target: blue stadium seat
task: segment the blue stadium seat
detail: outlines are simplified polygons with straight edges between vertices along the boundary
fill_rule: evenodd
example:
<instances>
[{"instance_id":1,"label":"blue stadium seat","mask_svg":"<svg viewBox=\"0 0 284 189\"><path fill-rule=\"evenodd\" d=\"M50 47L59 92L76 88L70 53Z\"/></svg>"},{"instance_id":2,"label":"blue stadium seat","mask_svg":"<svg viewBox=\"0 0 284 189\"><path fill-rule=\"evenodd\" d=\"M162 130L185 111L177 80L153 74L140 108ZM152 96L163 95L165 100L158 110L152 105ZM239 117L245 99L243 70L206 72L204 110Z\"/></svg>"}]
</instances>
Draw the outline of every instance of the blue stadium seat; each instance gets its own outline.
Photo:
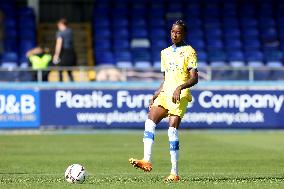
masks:
<instances>
[{"instance_id":1,"label":"blue stadium seat","mask_svg":"<svg viewBox=\"0 0 284 189\"><path fill-rule=\"evenodd\" d=\"M146 29L143 27L141 28L133 28L131 32L131 37L134 38L146 38L148 37L148 33Z\"/></svg>"},{"instance_id":2,"label":"blue stadium seat","mask_svg":"<svg viewBox=\"0 0 284 189\"><path fill-rule=\"evenodd\" d=\"M106 38L110 38L111 36L111 31L105 28L103 29L99 29L95 30L95 37L98 39Z\"/></svg>"},{"instance_id":3,"label":"blue stadium seat","mask_svg":"<svg viewBox=\"0 0 284 189\"><path fill-rule=\"evenodd\" d=\"M236 50L240 50L242 47L242 43L239 39L235 38L226 38L225 43L225 49L230 50L234 50L232 51Z\"/></svg>"},{"instance_id":4,"label":"blue stadium seat","mask_svg":"<svg viewBox=\"0 0 284 189\"><path fill-rule=\"evenodd\" d=\"M203 51L198 51L197 55L198 63L199 61L203 62L207 62L207 53Z\"/></svg>"},{"instance_id":5,"label":"blue stadium seat","mask_svg":"<svg viewBox=\"0 0 284 189\"><path fill-rule=\"evenodd\" d=\"M278 36L277 37L277 32L275 28L267 28L260 30L261 32L261 38L265 41L269 40L273 40L273 39L277 40Z\"/></svg>"},{"instance_id":6,"label":"blue stadium seat","mask_svg":"<svg viewBox=\"0 0 284 189\"><path fill-rule=\"evenodd\" d=\"M4 44L3 42L4 46L4 50L7 51L12 51L16 52L18 50L18 46L17 39L15 38L7 38L5 39L4 40Z\"/></svg>"},{"instance_id":7,"label":"blue stadium seat","mask_svg":"<svg viewBox=\"0 0 284 189\"><path fill-rule=\"evenodd\" d=\"M113 34L116 38L120 39L118 38L128 38L129 36L129 32L127 28L125 27L120 27L113 30Z\"/></svg>"},{"instance_id":8,"label":"blue stadium seat","mask_svg":"<svg viewBox=\"0 0 284 189\"><path fill-rule=\"evenodd\" d=\"M268 62L282 62L283 60L283 52L282 52L278 50L269 50L271 51L266 51L264 52L265 60Z\"/></svg>"},{"instance_id":9,"label":"blue stadium seat","mask_svg":"<svg viewBox=\"0 0 284 189\"><path fill-rule=\"evenodd\" d=\"M274 28L275 26L275 20L273 18L269 17L260 17L259 22L259 26L261 29L270 28Z\"/></svg>"},{"instance_id":10,"label":"blue stadium seat","mask_svg":"<svg viewBox=\"0 0 284 189\"><path fill-rule=\"evenodd\" d=\"M116 62L116 66L120 68L131 68L133 67L132 62L132 57L130 52L128 51L117 51L115 54Z\"/></svg>"},{"instance_id":11,"label":"blue stadium seat","mask_svg":"<svg viewBox=\"0 0 284 189\"><path fill-rule=\"evenodd\" d=\"M169 35L165 30L163 27L154 28L156 27L150 29L150 37L153 38L164 38L168 36L166 35Z\"/></svg>"},{"instance_id":12,"label":"blue stadium seat","mask_svg":"<svg viewBox=\"0 0 284 189\"><path fill-rule=\"evenodd\" d=\"M153 68L158 69L162 68L161 67L161 60L160 51L158 51L154 52L156 51L152 51L152 58Z\"/></svg>"},{"instance_id":13,"label":"blue stadium seat","mask_svg":"<svg viewBox=\"0 0 284 189\"><path fill-rule=\"evenodd\" d=\"M227 17L227 15L223 18L223 22L224 28L228 28L228 29L233 27L231 26L238 27L239 23L237 17Z\"/></svg>"},{"instance_id":14,"label":"blue stadium seat","mask_svg":"<svg viewBox=\"0 0 284 189\"><path fill-rule=\"evenodd\" d=\"M257 40L246 40L248 41L244 41L244 49L247 50L256 50L260 49L261 45L259 41Z\"/></svg>"},{"instance_id":15,"label":"blue stadium seat","mask_svg":"<svg viewBox=\"0 0 284 189\"><path fill-rule=\"evenodd\" d=\"M189 3L185 5L187 5L185 8L185 10L188 16L190 17L194 16L199 17L201 13L200 8L201 10L200 5L199 3L195 3L195 4L191 2L189 5Z\"/></svg>"},{"instance_id":16,"label":"blue stadium seat","mask_svg":"<svg viewBox=\"0 0 284 189\"><path fill-rule=\"evenodd\" d=\"M242 31L241 31L244 36L258 36L259 34L259 32L257 28L255 27L246 27L245 29L244 27Z\"/></svg>"},{"instance_id":17,"label":"blue stadium seat","mask_svg":"<svg viewBox=\"0 0 284 189\"><path fill-rule=\"evenodd\" d=\"M199 52L200 50L204 50L205 49L205 45L204 40L196 38L190 38L188 41L189 45L190 45Z\"/></svg>"},{"instance_id":18,"label":"blue stadium seat","mask_svg":"<svg viewBox=\"0 0 284 189\"><path fill-rule=\"evenodd\" d=\"M19 17L34 17L35 16L34 11L32 8L28 7L23 7L19 8L17 12L18 12Z\"/></svg>"},{"instance_id":19,"label":"blue stadium seat","mask_svg":"<svg viewBox=\"0 0 284 189\"><path fill-rule=\"evenodd\" d=\"M114 65L115 63L114 57L112 53L110 52L99 52L101 53L96 53L96 60L95 64L98 65Z\"/></svg>"},{"instance_id":20,"label":"blue stadium seat","mask_svg":"<svg viewBox=\"0 0 284 189\"><path fill-rule=\"evenodd\" d=\"M27 28L28 29L25 29L19 30L19 38L22 40L31 40L36 41L36 37L35 30Z\"/></svg>"},{"instance_id":21,"label":"blue stadium seat","mask_svg":"<svg viewBox=\"0 0 284 189\"><path fill-rule=\"evenodd\" d=\"M30 50L35 47L36 47L36 45L35 41L31 40L21 40L20 43L19 48L20 46L19 50L19 54L21 55L25 55L26 54L28 50Z\"/></svg>"},{"instance_id":22,"label":"blue stadium seat","mask_svg":"<svg viewBox=\"0 0 284 189\"><path fill-rule=\"evenodd\" d=\"M2 56L1 65L1 67L8 68L13 68L18 66L18 56L16 52L4 52Z\"/></svg>"},{"instance_id":23,"label":"blue stadium seat","mask_svg":"<svg viewBox=\"0 0 284 189\"><path fill-rule=\"evenodd\" d=\"M113 47L114 49L118 49L122 50L125 49L129 49L130 45L129 46L129 41L124 39L115 39L113 42Z\"/></svg>"},{"instance_id":24,"label":"blue stadium seat","mask_svg":"<svg viewBox=\"0 0 284 189\"><path fill-rule=\"evenodd\" d=\"M208 18L204 18L203 25L205 29L209 29L220 28L221 26L221 24L218 18L206 17Z\"/></svg>"},{"instance_id":25,"label":"blue stadium seat","mask_svg":"<svg viewBox=\"0 0 284 189\"><path fill-rule=\"evenodd\" d=\"M217 39L209 39L207 42L207 49L210 50L219 50L223 48L223 42L221 40Z\"/></svg>"},{"instance_id":26,"label":"blue stadium seat","mask_svg":"<svg viewBox=\"0 0 284 189\"><path fill-rule=\"evenodd\" d=\"M258 68L265 66L263 62L259 61L249 61L247 65L251 67Z\"/></svg>"},{"instance_id":27,"label":"blue stadium seat","mask_svg":"<svg viewBox=\"0 0 284 189\"><path fill-rule=\"evenodd\" d=\"M125 50L126 51L117 51L115 52L116 60L117 61L127 61L131 62L132 61L132 57L130 52Z\"/></svg>"},{"instance_id":28,"label":"blue stadium seat","mask_svg":"<svg viewBox=\"0 0 284 189\"><path fill-rule=\"evenodd\" d=\"M17 24L16 19L12 18L5 18L4 21L4 27L7 28L16 28L17 26Z\"/></svg>"},{"instance_id":29,"label":"blue stadium seat","mask_svg":"<svg viewBox=\"0 0 284 189\"><path fill-rule=\"evenodd\" d=\"M220 13L224 16L222 17L237 17L237 13L236 9L226 9L226 8Z\"/></svg>"},{"instance_id":30,"label":"blue stadium seat","mask_svg":"<svg viewBox=\"0 0 284 189\"><path fill-rule=\"evenodd\" d=\"M245 53L245 60L248 62L263 62L264 58L263 60L263 55L261 51L248 51L246 52Z\"/></svg>"},{"instance_id":31,"label":"blue stadium seat","mask_svg":"<svg viewBox=\"0 0 284 189\"><path fill-rule=\"evenodd\" d=\"M240 19L241 26L244 28L253 27L257 27L258 25L258 21L254 18L246 17L244 17Z\"/></svg>"},{"instance_id":32,"label":"blue stadium seat","mask_svg":"<svg viewBox=\"0 0 284 189\"><path fill-rule=\"evenodd\" d=\"M212 27L212 28L205 30L205 33L206 37L211 38L213 38L218 37L222 35L222 32L220 28L218 27Z\"/></svg>"},{"instance_id":33,"label":"blue stadium seat","mask_svg":"<svg viewBox=\"0 0 284 189\"><path fill-rule=\"evenodd\" d=\"M165 22L164 18L162 17L160 17L156 15L154 15L153 18L152 17L149 21L149 25L152 27L163 27L164 28L166 23Z\"/></svg>"},{"instance_id":34,"label":"blue stadium seat","mask_svg":"<svg viewBox=\"0 0 284 189\"><path fill-rule=\"evenodd\" d=\"M155 40L157 41L152 41L151 44L151 48L157 50L159 50L160 51L168 46L167 42L164 40Z\"/></svg>"},{"instance_id":35,"label":"blue stadium seat","mask_svg":"<svg viewBox=\"0 0 284 189\"><path fill-rule=\"evenodd\" d=\"M192 39L198 38L202 38L203 36L203 29L202 31L199 27L198 29L196 28L194 29L190 29L187 34L187 39L189 39L194 38Z\"/></svg>"},{"instance_id":36,"label":"blue stadium seat","mask_svg":"<svg viewBox=\"0 0 284 189\"><path fill-rule=\"evenodd\" d=\"M240 51L230 51L228 52L227 53L227 60L230 62L238 61L242 61L243 63L244 59L244 56L242 52Z\"/></svg>"},{"instance_id":37,"label":"blue stadium seat","mask_svg":"<svg viewBox=\"0 0 284 189\"><path fill-rule=\"evenodd\" d=\"M30 29L34 29L35 31L36 25L35 20L34 18L30 18L22 17L23 18L19 18L19 28L21 29L25 29L29 28Z\"/></svg>"},{"instance_id":38,"label":"blue stadium seat","mask_svg":"<svg viewBox=\"0 0 284 189\"><path fill-rule=\"evenodd\" d=\"M164 9L158 8L152 8L149 10L149 14L150 18L153 18L153 21L151 21L152 19L149 20L151 24L151 25L155 25L153 24L157 22L154 21L158 21L158 23L156 24L161 25L165 25L165 21L166 20L162 19L164 21L163 23L159 21L161 21L161 19L157 20L154 19L157 18L163 18L165 14L165 13Z\"/></svg>"},{"instance_id":39,"label":"blue stadium seat","mask_svg":"<svg viewBox=\"0 0 284 189\"><path fill-rule=\"evenodd\" d=\"M112 26L115 28L121 27L125 27L125 28L129 25L129 21L128 21L127 17L116 16L118 17L114 17L112 22Z\"/></svg>"},{"instance_id":40,"label":"blue stadium seat","mask_svg":"<svg viewBox=\"0 0 284 189\"><path fill-rule=\"evenodd\" d=\"M152 65L150 61L137 61L134 63L134 67L139 69L150 68L152 67Z\"/></svg>"},{"instance_id":41,"label":"blue stadium seat","mask_svg":"<svg viewBox=\"0 0 284 189\"><path fill-rule=\"evenodd\" d=\"M25 54L21 54L19 58L19 66L22 68L28 68L29 64L28 66L28 59Z\"/></svg>"},{"instance_id":42,"label":"blue stadium seat","mask_svg":"<svg viewBox=\"0 0 284 189\"><path fill-rule=\"evenodd\" d=\"M146 9L144 8L140 8L142 9L133 9L129 10L131 15L132 15L132 19L136 19L139 18L147 16L146 15Z\"/></svg>"},{"instance_id":43,"label":"blue stadium seat","mask_svg":"<svg viewBox=\"0 0 284 189\"><path fill-rule=\"evenodd\" d=\"M95 41L95 46L94 48L99 51L105 51L109 50L107 51L111 50L111 46L112 48L110 41L111 40L106 39L103 39Z\"/></svg>"},{"instance_id":44,"label":"blue stadium seat","mask_svg":"<svg viewBox=\"0 0 284 189\"><path fill-rule=\"evenodd\" d=\"M3 13L4 13L6 19L7 18L16 18L17 16L16 14L17 12L15 8L16 7L11 4L2 4L0 8Z\"/></svg>"},{"instance_id":45,"label":"blue stadium seat","mask_svg":"<svg viewBox=\"0 0 284 189\"><path fill-rule=\"evenodd\" d=\"M96 7L94 11L96 11L96 16L100 16L101 17L109 15L110 12L108 8L106 7L97 7L97 9ZM116 13L114 9L114 12L111 13L115 14Z\"/></svg>"},{"instance_id":46,"label":"blue stadium seat","mask_svg":"<svg viewBox=\"0 0 284 189\"><path fill-rule=\"evenodd\" d=\"M132 62L126 61L117 61L116 64L117 67L123 69L128 69L133 68L133 66Z\"/></svg>"},{"instance_id":47,"label":"blue stadium seat","mask_svg":"<svg viewBox=\"0 0 284 189\"><path fill-rule=\"evenodd\" d=\"M235 37L235 38L240 36L240 32L239 28L231 27L229 28L224 28L224 36L227 37Z\"/></svg>"},{"instance_id":48,"label":"blue stadium seat","mask_svg":"<svg viewBox=\"0 0 284 189\"><path fill-rule=\"evenodd\" d=\"M15 38L13 39L17 38L18 34L18 30L17 30L13 28L5 28L5 39L11 39Z\"/></svg>"},{"instance_id":49,"label":"blue stadium seat","mask_svg":"<svg viewBox=\"0 0 284 189\"><path fill-rule=\"evenodd\" d=\"M144 27L145 28L147 24L146 20L143 18L135 18L137 19L133 19L131 22L132 27Z\"/></svg>"},{"instance_id":50,"label":"blue stadium seat","mask_svg":"<svg viewBox=\"0 0 284 189\"><path fill-rule=\"evenodd\" d=\"M202 25L202 20L198 18L190 17L189 17L185 19L185 21L187 24L193 26L191 27L196 27L200 28Z\"/></svg>"},{"instance_id":51,"label":"blue stadium seat","mask_svg":"<svg viewBox=\"0 0 284 189\"><path fill-rule=\"evenodd\" d=\"M118 18L122 17L127 18L128 14L128 8L120 7L122 8L112 8L114 9L110 11L112 12L107 13L110 14L113 19L113 21L116 17ZM106 13L108 12L104 12L104 14Z\"/></svg>"},{"instance_id":52,"label":"blue stadium seat","mask_svg":"<svg viewBox=\"0 0 284 189\"><path fill-rule=\"evenodd\" d=\"M133 59L135 62L146 61L151 61L151 55L148 48L135 48L131 49Z\"/></svg>"},{"instance_id":53,"label":"blue stadium seat","mask_svg":"<svg viewBox=\"0 0 284 189\"><path fill-rule=\"evenodd\" d=\"M97 27L95 28L106 27L110 26L110 22L109 19L105 18L106 17L99 18L101 17L97 17L93 20L93 24Z\"/></svg>"},{"instance_id":54,"label":"blue stadium seat","mask_svg":"<svg viewBox=\"0 0 284 189\"><path fill-rule=\"evenodd\" d=\"M266 66L272 68L282 68L283 66L282 62L278 61L272 61L274 62L270 61L272 62L267 62Z\"/></svg>"},{"instance_id":55,"label":"blue stadium seat","mask_svg":"<svg viewBox=\"0 0 284 189\"><path fill-rule=\"evenodd\" d=\"M254 4L248 4L252 2L244 2L246 3L242 4L243 5L239 7L239 10L242 14L242 16L247 17L251 17L255 15L255 9Z\"/></svg>"},{"instance_id":56,"label":"blue stadium seat","mask_svg":"<svg viewBox=\"0 0 284 189\"><path fill-rule=\"evenodd\" d=\"M208 55L208 60L211 62L225 62L226 60L226 56L224 52L225 51L219 50L212 50L208 52L207 57Z\"/></svg>"}]
</instances>

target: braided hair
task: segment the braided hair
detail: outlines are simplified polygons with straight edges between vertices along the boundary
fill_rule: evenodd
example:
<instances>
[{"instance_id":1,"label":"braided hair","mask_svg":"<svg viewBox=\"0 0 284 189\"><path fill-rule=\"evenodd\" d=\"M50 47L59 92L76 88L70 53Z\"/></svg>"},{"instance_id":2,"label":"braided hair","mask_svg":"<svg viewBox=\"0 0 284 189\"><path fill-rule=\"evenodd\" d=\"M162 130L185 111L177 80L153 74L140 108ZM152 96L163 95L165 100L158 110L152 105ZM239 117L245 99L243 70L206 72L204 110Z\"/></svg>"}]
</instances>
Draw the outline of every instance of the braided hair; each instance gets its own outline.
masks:
<instances>
[{"instance_id":1,"label":"braided hair","mask_svg":"<svg viewBox=\"0 0 284 189\"><path fill-rule=\"evenodd\" d=\"M177 25L182 27L185 34L187 31L187 27L184 21L182 20L178 20L172 25Z\"/></svg>"}]
</instances>

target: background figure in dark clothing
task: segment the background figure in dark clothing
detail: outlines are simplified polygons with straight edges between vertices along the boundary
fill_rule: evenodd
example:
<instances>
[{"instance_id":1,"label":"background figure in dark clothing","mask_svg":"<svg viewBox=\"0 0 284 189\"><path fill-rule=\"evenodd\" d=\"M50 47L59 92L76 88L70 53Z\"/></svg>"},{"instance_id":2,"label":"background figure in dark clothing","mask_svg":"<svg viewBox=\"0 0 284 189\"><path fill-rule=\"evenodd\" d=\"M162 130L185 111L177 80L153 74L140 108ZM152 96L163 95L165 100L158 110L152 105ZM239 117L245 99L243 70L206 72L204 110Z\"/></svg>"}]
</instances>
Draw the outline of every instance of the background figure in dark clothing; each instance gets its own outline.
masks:
<instances>
[{"instance_id":1,"label":"background figure in dark clothing","mask_svg":"<svg viewBox=\"0 0 284 189\"><path fill-rule=\"evenodd\" d=\"M56 34L56 39L55 52L53 58L53 63L64 67L71 66L75 66L76 64L76 55L74 51L73 44L73 35L72 30L68 27L66 19L60 19L57 23L58 30ZM71 81L73 81L72 71L68 70L67 72ZM63 81L63 71L59 71L59 76L60 81Z\"/></svg>"}]
</instances>

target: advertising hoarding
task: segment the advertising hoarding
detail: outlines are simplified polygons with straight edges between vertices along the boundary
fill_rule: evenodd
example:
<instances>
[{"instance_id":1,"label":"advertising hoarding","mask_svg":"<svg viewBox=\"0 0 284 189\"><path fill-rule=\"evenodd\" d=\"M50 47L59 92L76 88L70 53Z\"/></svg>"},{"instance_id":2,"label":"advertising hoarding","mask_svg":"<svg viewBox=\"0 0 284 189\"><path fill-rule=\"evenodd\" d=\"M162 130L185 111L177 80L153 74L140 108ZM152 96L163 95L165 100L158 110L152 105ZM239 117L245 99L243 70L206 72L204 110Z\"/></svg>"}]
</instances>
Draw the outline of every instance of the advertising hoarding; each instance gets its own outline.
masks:
<instances>
[{"instance_id":1,"label":"advertising hoarding","mask_svg":"<svg viewBox=\"0 0 284 189\"><path fill-rule=\"evenodd\" d=\"M74 89L46 89L40 91L41 115L41 124L45 126L53 125L64 126L89 126L99 128L144 128L144 122L147 117L149 102L155 90L126 90L122 89L108 90ZM188 106L188 109L182 121L181 128L196 128L200 129L207 128L240 128L267 129L284 128L284 110L283 106L284 96L283 92L278 90L192 90L193 100ZM164 119L159 125L160 128L167 127L167 119Z\"/></svg>"}]
</instances>

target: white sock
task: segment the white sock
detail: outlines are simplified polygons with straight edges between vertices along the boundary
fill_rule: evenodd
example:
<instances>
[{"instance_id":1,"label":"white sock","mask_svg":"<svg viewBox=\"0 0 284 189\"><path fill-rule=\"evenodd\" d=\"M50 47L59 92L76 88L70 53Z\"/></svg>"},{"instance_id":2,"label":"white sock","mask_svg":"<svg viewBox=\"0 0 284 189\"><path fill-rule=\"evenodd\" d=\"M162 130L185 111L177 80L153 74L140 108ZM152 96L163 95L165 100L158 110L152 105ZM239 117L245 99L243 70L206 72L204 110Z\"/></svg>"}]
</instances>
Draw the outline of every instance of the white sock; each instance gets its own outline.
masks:
<instances>
[{"instance_id":1,"label":"white sock","mask_svg":"<svg viewBox=\"0 0 284 189\"><path fill-rule=\"evenodd\" d=\"M144 143L144 157L143 159L147 161L150 161L151 159L152 146L154 142L155 129L156 125L152 120L148 119L145 122L145 128L143 141Z\"/></svg>"},{"instance_id":2,"label":"white sock","mask_svg":"<svg viewBox=\"0 0 284 189\"><path fill-rule=\"evenodd\" d=\"M178 131L177 129L173 127L169 127L168 131L169 143L171 159L172 168L171 169L171 174L178 175L178 167L179 149L179 144Z\"/></svg>"}]
</instances>

